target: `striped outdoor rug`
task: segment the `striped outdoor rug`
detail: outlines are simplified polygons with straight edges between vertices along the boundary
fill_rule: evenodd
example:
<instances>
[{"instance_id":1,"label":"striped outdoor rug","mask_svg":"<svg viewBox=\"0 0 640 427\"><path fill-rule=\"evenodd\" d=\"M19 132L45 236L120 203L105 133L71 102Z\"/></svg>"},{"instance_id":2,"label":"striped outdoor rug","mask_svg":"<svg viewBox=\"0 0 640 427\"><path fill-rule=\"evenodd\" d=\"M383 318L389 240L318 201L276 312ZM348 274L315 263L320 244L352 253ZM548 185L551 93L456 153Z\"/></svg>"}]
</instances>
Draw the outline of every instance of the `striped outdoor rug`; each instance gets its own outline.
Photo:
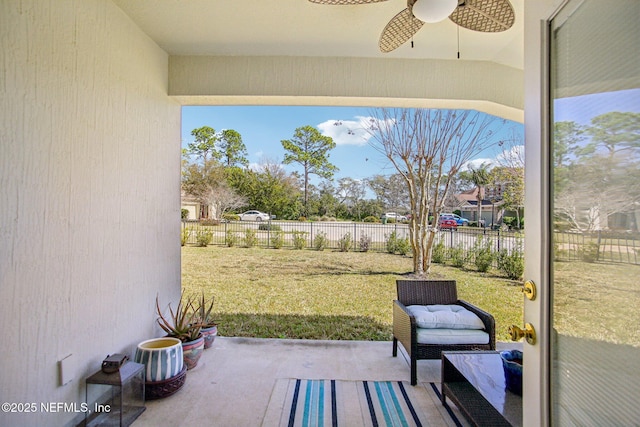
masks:
<instances>
[{"instance_id":1,"label":"striped outdoor rug","mask_svg":"<svg viewBox=\"0 0 640 427\"><path fill-rule=\"evenodd\" d=\"M408 382L396 381L355 381L287 379L277 381L263 424L264 427L271 426L307 427L320 426L450 426L459 425L442 406L433 390L420 386L412 387Z\"/></svg>"}]
</instances>

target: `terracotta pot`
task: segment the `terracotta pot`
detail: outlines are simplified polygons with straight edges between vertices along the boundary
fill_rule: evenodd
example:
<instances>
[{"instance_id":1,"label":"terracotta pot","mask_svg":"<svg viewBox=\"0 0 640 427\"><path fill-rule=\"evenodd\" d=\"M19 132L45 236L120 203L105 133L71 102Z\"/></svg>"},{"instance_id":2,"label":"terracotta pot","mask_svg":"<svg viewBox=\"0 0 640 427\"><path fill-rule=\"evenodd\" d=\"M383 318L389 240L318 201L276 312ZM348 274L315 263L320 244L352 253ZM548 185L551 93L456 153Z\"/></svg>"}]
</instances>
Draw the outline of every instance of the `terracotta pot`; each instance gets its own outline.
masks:
<instances>
[{"instance_id":1,"label":"terracotta pot","mask_svg":"<svg viewBox=\"0 0 640 427\"><path fill-rule=\"evenodd\" d=\"M211 347L214 341L218 331L217 329L217 325L216 325L209 327L200 329L203 335L205 343L204 345L204 349L207 349Z\"/></svg>"},{"instance_id":2,"label":"terracotta pot","mask_svg":"<svg viewBox=\"0 0 640 427\"><path fill-rule=\"evenodd\" d=\"M163 381L171 378L179 374L183 368L183 348L180 339L169 337L164 337L144 341L138 344L134 357L134 361L145 365L146 382L152 382Z\"/></svg>"},{"instance_id":3,"label":"terracotta pot","mask_svg":"<svg viewBox=\"0 0 640 427\"><path fill-rule=\"evenodd\" d=\"M193 369L197 364L204 350L204 343L205 341L203 335L199 335L201 336L195 340L187 342L182 342L183 357L184 363L187 367L188 370Z\"/></svg>"}]
</instances>

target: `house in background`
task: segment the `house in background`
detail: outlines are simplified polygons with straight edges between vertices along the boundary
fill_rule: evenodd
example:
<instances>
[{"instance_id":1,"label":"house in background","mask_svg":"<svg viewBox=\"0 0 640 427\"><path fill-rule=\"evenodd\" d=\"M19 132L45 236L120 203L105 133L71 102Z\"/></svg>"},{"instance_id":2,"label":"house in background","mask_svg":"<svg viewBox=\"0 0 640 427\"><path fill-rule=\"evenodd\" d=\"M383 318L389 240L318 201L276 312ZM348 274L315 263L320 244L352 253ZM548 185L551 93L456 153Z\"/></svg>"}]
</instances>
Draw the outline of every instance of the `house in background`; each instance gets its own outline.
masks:
<instances>
[{"instance_id":1,"label":"house in background","mask_svg":"<svg viewBox=\"0 0 640 427\"><path fill-rule=\"evenodd\" d=\"M187 217L182 219L195 221L196 220L208 219L210 218L211 206L203 204L195 197L187 194L183 191L181 191L181 209L188 211Z\"/></svg>"}]
</instances>

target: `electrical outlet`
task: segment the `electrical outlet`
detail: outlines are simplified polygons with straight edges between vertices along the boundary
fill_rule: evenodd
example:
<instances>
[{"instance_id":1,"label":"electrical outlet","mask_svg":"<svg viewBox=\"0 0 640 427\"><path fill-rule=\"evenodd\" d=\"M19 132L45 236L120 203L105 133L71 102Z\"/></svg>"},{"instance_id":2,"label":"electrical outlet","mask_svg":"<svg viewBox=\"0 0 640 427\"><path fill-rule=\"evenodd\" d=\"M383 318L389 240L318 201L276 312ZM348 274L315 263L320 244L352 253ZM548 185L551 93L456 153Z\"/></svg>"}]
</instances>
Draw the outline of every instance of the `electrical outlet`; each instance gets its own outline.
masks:
<instances>
[{"instance_id":1,"label":"electrical outlet","mask_svg":"<svg viewBox=\"0 0 640 427\"><path fill-rule=\"evenodd\" d=\"M63 386L69 383L73 379L72 360L73 362L72 354L65 357L58 362L59 371L60 385Z\"/></svg>"}]
</instances>

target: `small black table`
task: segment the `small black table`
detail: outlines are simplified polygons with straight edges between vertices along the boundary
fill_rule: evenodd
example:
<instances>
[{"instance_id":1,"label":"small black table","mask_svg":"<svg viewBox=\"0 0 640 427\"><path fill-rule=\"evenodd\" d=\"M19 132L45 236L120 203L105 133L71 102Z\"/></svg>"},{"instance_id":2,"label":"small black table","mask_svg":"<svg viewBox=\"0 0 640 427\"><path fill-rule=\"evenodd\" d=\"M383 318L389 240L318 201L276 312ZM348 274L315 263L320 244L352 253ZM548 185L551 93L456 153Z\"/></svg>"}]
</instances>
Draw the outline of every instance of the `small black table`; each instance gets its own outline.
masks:
<instances>
[{"instance_id":1,"label":"small black table","mask_svg":"<svg viewBox=\"0 0 640 427\"><path fill-rule=\"evenodd\" d=\"M522 397L506 390L502 361L499 353L494 351L474 351L470 352L442 352L442 380L441 385L442 393L441 402L446 405L446 397L450 398L473 426L522 426Z\"/></svg>"}]
</instances>

